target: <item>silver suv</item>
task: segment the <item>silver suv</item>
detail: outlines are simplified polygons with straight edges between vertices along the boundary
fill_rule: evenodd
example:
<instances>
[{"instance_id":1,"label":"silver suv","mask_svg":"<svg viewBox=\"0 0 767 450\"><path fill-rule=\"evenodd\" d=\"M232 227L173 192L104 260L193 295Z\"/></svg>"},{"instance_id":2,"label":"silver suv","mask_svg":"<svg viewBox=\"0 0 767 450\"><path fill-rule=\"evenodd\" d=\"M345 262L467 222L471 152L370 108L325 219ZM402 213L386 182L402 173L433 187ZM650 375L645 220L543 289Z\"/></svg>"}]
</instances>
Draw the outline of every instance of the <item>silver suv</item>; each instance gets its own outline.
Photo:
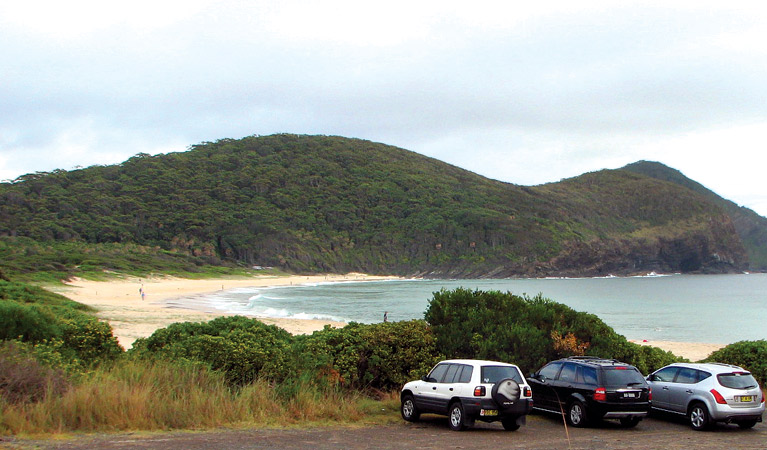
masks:
<instances>
[{"instance_id":1,"label":"silver suv","mask_svg":"<svg viewBox=\"0 0 767 450\"><path fill-rule=\"evenodd\" d=\"M516 365L501 362L480 360L457 359L441 361L422 379L405 384L401 392L401 416L407 421L416 422L422 413L434 413L448 416L450 428L459 432L478 420L487 422L500 421L506 430L513 431L525 424L526 416L532 409L532 395L530 387Z\"/></svg>"},{"instance_id":2,"label":"silver suv","mask_svg":"<svg viewBox=\"0 0 767 450\"><path fill-rule=\"evenodd\" d=\"M753 376L746 370L737 366L718 363L676 363L657 370L647 377L648 384L652 387L653 396L652 409L686 415L692 428L696 430L704 430L715 422L737 423L741 428L750 428L762 420L762 415L765 409L765 398Z\"/></svg>"}]
</instances>

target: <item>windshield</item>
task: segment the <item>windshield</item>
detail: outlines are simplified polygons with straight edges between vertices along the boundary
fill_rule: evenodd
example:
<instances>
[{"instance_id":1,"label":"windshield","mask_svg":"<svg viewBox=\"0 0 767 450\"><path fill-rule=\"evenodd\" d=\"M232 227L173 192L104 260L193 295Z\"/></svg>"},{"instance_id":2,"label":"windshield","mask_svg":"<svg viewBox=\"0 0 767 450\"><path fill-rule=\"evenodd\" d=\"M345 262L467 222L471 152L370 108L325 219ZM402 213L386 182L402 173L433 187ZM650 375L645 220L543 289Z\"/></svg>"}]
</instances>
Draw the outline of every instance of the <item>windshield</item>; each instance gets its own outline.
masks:
<instances>
[{"instance_id":1,"label":"windshield","mask_svg":"<svg viewBox=\"0 0 767 450\"><path fill-rule=\"evenodd\" d=\"M750 373L742 372L738 372L732 373L721 374L716 377L722 386L734 389L748 389L757 387L757 382Z\"/></svg>"},{"instance_id":2,"label":"windshield","mask_svg":"<svg viewBox=\"0 0 767 450\"><path fill-rule=\"evenodd\" d=\"M625 367L609 368L605 367L603 372L604 376L604 384L607 386L639 386L645 384L645 380L639 372L638 370L632 367Z\"/></svg>"},{"instance_id":3,"label":"windshield","mask_svg":"<svg viewBox=\"0 0 767 450\"><path fill-rule=\"evenodd\" d=\"M482 366L481 379L482 383L496 383L506 378L510 378L519 383L523 382L519 372L514 366Z\"/></svg>"}]
</instances>

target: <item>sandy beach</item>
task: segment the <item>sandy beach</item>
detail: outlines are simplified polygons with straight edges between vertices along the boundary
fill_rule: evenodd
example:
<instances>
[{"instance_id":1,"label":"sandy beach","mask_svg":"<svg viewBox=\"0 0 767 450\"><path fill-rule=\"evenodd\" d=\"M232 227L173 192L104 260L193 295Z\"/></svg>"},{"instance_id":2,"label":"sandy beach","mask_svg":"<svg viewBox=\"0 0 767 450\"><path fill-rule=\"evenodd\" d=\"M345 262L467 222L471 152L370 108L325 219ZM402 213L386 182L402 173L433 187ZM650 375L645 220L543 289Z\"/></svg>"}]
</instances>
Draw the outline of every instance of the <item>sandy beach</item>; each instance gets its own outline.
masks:
<instances>
[{"instance_id":1,"label":"sandy beach","mask_svg":"<svg viewBox=\"0 0 767 450\"><path fill-rule=\"evenodd\" d=\"M98 317L109 322L120 344L128 350L137 338L148 337L156 330L177 322L203 322L227 314L221 311L210 308L200 301L200 296L218 291L240 287L261 287L299 285L309 283L394 279L396 277L383 277L354 273L344 275L276 276L257 276L253 277L197 280L170 277L140 278L127 277L108 281L94 281L75 279L69 282L63 287L54 287L50 289L75 301L91 306L96 309ZM344 327L345 323L317 320L281 318L259 318L262 322L276 325L293 334L306 334L321 329L326 325Z\"/></svg>"},{"instance_id":2,"label":"sandy beach","mask_svg":"<svg viewBox=\"0 0 767 450\"><path fill-rule=\"evenodd\" d=\"M355 273L344 275L282 276L256 276L252 277L196 280L167 277L145 278L123 278L107 281L73 280L63 287L51 288L56 292L78 302L95 307L98 317L110 323L119 342L127 350L137 338L148 337L156 330L177 322L204 322L227 313L213 309L200 300L200 296L222 290L240 287L262 287L296 285L310 283L393 279L396 277L384 277ZM718 344L659 341L631 341L643 345L652 345L694 361L702 359L723 346ZM321 329L326 325L341 327L346 323L318 320L256 317L263 322L276 325L293 334L307 334Z\"/></svg>"},{"instance_id":3,"label":"sandy beach","mask_svg":"<svg viewBox=\"0 0 767 450\"><path fill-rule=\"evenodd\" d=\"M723 344L679 342L655 340L642 340L644 341L630 340L641 345L648 345L660 348L667 351L670 351L676 355L686 358L693 362L701 360L705 358L715 351L726 346Z\"/></svg>"}]
</instances>

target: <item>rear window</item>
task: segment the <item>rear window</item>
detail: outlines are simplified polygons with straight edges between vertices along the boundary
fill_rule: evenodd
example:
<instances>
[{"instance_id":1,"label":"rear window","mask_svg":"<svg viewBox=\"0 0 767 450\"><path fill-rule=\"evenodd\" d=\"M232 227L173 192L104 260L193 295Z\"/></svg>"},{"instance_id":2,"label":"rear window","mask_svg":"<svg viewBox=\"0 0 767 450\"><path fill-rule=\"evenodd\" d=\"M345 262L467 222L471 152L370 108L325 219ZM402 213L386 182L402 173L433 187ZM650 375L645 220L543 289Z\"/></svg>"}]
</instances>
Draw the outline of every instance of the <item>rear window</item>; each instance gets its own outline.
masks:
<instances>
[{"instance_id":1,"label":"rear window","mask_svg":"<svg viewBox=\"0 0 767 450\"><path fill-rule=\"evenodd\" d=\"M609 367L605 367L603 371L603 381L605 386L621 386L644 385L645 381L640 372L636 368L620 366L616 368Z\"/></svg>"},{"instance_id":2,"label":"rear window","mask_svg":"<svg viewBox=\"0 0 767 450\"><path fill-rule=\"evenodd\" d=\"M758 386L757 382L750 373L742 372L734 372L736 373L718 374L717 378L720 384L725 387L735 389L750 389Z\"/></svg>"},{"instance_id":3,"label":"rear window","mask_svg":"<svg viewBox=\"0 0 767 450\"><path fill-rule=\"evenodd\" d=\"M522 383L522 379L518 370L512 366L482 366L481 371L481 377L482 383L491 383L493 384L507 378L511 378L518 383Z\"/></svg>"}]
</instances>

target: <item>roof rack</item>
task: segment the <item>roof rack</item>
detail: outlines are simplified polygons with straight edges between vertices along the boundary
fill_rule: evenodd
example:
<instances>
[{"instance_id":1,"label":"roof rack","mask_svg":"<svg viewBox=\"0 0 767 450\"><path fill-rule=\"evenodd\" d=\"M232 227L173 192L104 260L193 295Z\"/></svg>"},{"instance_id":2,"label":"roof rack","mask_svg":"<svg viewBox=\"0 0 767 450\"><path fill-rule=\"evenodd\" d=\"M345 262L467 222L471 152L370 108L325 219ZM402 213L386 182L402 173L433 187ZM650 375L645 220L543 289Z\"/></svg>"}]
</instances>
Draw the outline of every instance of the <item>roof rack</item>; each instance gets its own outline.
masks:
<instances>
[{"instance_id":1,"label":"roof rack","mask_svg":"<svg viewBox=\"0 0 767 450\"><path fill-rule=\"evenodd\" d=\"M604 361L614 363L626 364L616 359L610 358L606 358L594 356L570 356L563 359L590 361Z\"/></svg>"},{"instance_id":2,"label":"roof rack","mask_svg":"<svg viewBox=\"0 0 767 450\"><path fill-rule=\"evenodd\" d=\"M595 356L569 356L565 358L568 359L573 359L592 360L602 360L606 358L603 358Z\"/></svg>"}]
</instances>

